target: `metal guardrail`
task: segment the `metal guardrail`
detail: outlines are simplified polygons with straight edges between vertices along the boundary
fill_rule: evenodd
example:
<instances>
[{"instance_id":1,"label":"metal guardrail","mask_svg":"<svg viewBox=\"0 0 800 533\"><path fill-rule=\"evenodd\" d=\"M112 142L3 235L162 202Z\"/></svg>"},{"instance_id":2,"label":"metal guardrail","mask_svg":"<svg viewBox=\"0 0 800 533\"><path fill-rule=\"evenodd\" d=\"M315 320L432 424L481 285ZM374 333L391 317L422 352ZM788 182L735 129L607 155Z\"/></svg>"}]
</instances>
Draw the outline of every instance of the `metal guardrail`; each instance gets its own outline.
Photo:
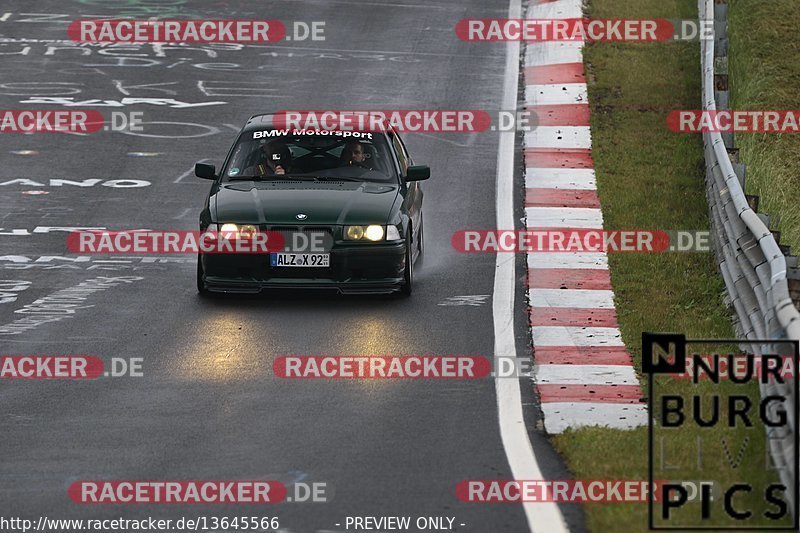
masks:
<instances>
[{"instance_id":1,"label":"metal guardrail","mask_svg":"<svg viewBox=\"0 0 800 533\"><path fill-rule=\"evenodd\" d=\"M717 132L703 133L706 168L706 191L710 209L713 246L726 285L728 298L736 313L739 338L755 339L800 340L800 316L791 299L787 279L787 259L768 226L770 218L753 210L744 191L744 166L732 163L728 150L733 147L733 138ZM703 110L713 111L717 109L718 95L721 109L727 107L727 93L716 94L715 61L724 67L727 57L727 5L717 0L699 0L700 20L714 21L715 39L701 40L702 88ZM789 398L789 418L791 431L787 435L768 434L772 459L779 472L782 483L788 487L787 498L792 508L797 481L794 466L794 434L798 429L794 424L794 396L797 392L790 383L780 384L771 381L760 385L761 396L778 394ZM788 344L753 345L757 355L782 353L789 354Z\"/></svg>"}]
</instances>

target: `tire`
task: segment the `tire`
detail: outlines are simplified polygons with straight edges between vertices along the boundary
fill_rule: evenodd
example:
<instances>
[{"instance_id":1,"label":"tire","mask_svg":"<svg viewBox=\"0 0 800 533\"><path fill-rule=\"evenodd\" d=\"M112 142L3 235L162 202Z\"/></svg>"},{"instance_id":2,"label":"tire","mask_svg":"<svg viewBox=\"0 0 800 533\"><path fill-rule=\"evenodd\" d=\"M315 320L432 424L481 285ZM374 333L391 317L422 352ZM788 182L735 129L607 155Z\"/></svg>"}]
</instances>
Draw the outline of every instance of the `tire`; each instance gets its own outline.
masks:
<instances>
[{"instance_id":1,"label":"tire","mask_svg":"<svg viewBox=\"0 0 800 533\"><path fill-rule=\"evenodd\" d=\"M413 287L413 255L411 245L406 246L405 258L404 281L401 286L400 295L403 297L407 297L411 296ZM407 242L411 242L412 233L410 231L407 236Z\"/></svg>"},{"instance_id":2,"label":"tire","mask_svg":"<svg viewBox=\"0 0 800 533\"><path fill-rule=\"evenodd\" d=\"M417 251L418 249L417 266L420 265L424 256L424 225L423 220L424 219L420 218L420 224L418 234Z\"/></svg>"},{"instance_id":3,"label":"tire","mask_svg":"<svg viewBox=\"0 0 800 533\"><path fill-rule=\"evenodd\" d=\"M204 275L201 259L198 254L197 265L197 278L196 282L197 284L197 290L198 294L202 297L209 297L210 293L206 287L205 283L203 279Z\"/></svg>"}]
</instances>

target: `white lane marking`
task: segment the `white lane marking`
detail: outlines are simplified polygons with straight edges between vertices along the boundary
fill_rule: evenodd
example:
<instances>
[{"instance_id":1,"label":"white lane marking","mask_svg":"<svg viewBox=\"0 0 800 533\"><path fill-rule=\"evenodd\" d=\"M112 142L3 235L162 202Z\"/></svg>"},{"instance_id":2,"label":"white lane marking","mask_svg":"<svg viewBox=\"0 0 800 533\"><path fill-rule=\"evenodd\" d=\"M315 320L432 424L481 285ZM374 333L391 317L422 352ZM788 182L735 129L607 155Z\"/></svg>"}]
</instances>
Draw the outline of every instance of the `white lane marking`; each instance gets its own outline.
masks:
<instances>
[{"instance_id":1,"label":"white lane marking","mask_svg":"<svg viewBox=\"0 0 800 533\"><path fill-rule=\"evenodd\" d=\"M174 219L172 220L178 220L183 218L191 214L194 209L190 208L184 208L182 212L176 216L172 218Z\"/></svg>"},{"instance_id":2,"label":"white lane marking","mask_svg":"<svg viewBox=\"0 0 800 533\"><path fill-rule=\"evenodd\" d=\"M469 295L450 297L446 298L444 301L437 304L439 306L474 306L472 307L483 306L491 295Z\"/></svg>"},{"instance_id":3,"label":"white lane marking","mask_svg":"<svg viewBox=\"0 0 800 533\"><path fill-rule=\"evenodd\" d=\"M581 3L574 0L558 0L554 1L550 0L545 2L531 5L528 10L527 18L540 19L558 19L583 18L582 7Z\"/></svg>"},{"instance_id":4,"label":"white lane marking","mask_svg":"<svg viewBox=\"0 0 800 533\"><path fill-rule=\"evenodd\" d=\"M546 326L536 326L531 328L535 347L542 346L624 346L619 329L606 327L578 327Z\"/></svg>"},{"instance_id":5,"label":"white lane marking","mask_svg":"<svg viewBox=\"0 0 800 533\"><path fill-rule=\"evenodd\" d=\"M647 424L647 413L645 404L604 403L594 402L548 402L541 405L547 421L547 431L551 434L560 433L569 428L592 426L606 426L618 429L630 429Z\"/></svg>"},{"instance_id":6,"label":"white lane marking","mask_svg":"<svg viewBox=\"0 0 800 533\"><path fill-rule=\"evenodd\" d=\"M590 128L587 126L538 126L530 132L525 133L525 148L548 148L559 149L563 148L574 149L590 149L592 145L591 141Z\"/></svg>"},{"instance_id":7,"label":"white lane marking","mask_svg":"<svg viewBox=\"0 0 800 533\"><path fill-rule=\"evenodd\" d=\"M185 172L180 176L176 179L175 179L173 183L181 183L182 180L194 174L195 166L194 168L194 164L190 169ZM200 163L204 163L210 160L208 159L204 159L199 161Z\"/></svg>"},{"instance_id":8,"label":"white lane marking","mask_svg":"<svg viewBox=\"0 0 800 533\"><path fill-rule=\"evenodd\" d=\"M545 479L530 441L523 416L520 384L518 380L495 377L499 425L502 442L514 479ZM514 303L516 279L514 254L496 254L496 265L493 296L494 357L517 358L514 327L515 311ZM514 230L514 176L515 132L500 132L499 137L496 182L496 214L497 228L501 230ZM528 502L522 504L532 533L553 533L566 532L567 528L560 510L555 503L538 503ZM520 48L520 42L507 42L506 47L502 109L517 109ZM509 19L521 19L521 0L509 0Z\"/></svg>"},{"instance_id":9,"label":"white lane marking","mask_svg":"<svg viewBox=\"0 0 800 533\"><path fill-rule=\"evenodd\" d=\"M600 252L555 252L551 253L527 253L527 265L529 269L587 269L608 270L607 254Z\"/></svg>"},{"instance_id":10,"label":"white lane marking","mask_svg":"<svg viewBox=\"0 0 800 533\"><path fill-rule=\"evenodd\" d=\"M595 208L576 208L554 207L525 207L527 223L527 227L534 228L568 228L599 229L603 229L603 221L601 209Z\"/></svg>"},{"instance_id":11,"label":"white lane marking","mask_svg":"<svg viewBox=\"0 0 800 533\"><path fill-rule=\"evenodd\" d=\"M12 14L11 12L5 12L1 18L0 16L0 22L5 22L9 19Z\"/></svg>"},{"instance_id":12,"label":"white lane marking","mask_svg":"<svg viewBox=\"0 0 800 533\"><path fill-rule=\"evenodd\" d=\"M531 188L547 188L577 190L596 190L596 181L594 169L527 168L525 173L526 187Z\"/></svg>"},{"instance_id":13,"label":"white lane marking","mask_svg":"<svg viewBox=\"0 0 800 533\"><path fill-rule=\"evenodd\" d=\"M547 365L538 365L535 370L535 381L542 384L617 385L639 385L639 381L632 366L626 365L551 364Z\"/></svg>"},{"instance_id":14,"label":"white lane marking","mask_svg":"<svg viewBox=\"0 0 800 533\"><path fill-rule=\"evenodd\" d=\"M531 289L528 291L530 304L533 307L558 307L592 309L614 309L614 294L612 290L570 289Z\"/></svg>"},{"instance_id":15,"label":"white lane marking","mask_svg":"<svg viewBox=\"0 0 800 533\"><path fill-rule=\"evenodd\" d=\"M585 83L567 83L563 84L547 84L527 85L525 89L525 104L530 106L539 105L555 105L584 104L588 103L587 87Z\"/></svg>"},{"instance_id":16,"label":"white lane marking","mask_svg":"<svg viewBox=\"0 0 800 533\"><path fill-rule=\"evenodd\" d=\"M526 47L525 62L525 66L539 66L570 63L583 63L583 58L582 53L583 43L579 41L567 41L561 42L549 41L547 42L538 42L528 43Z\"/></svg>"}]
</instances>

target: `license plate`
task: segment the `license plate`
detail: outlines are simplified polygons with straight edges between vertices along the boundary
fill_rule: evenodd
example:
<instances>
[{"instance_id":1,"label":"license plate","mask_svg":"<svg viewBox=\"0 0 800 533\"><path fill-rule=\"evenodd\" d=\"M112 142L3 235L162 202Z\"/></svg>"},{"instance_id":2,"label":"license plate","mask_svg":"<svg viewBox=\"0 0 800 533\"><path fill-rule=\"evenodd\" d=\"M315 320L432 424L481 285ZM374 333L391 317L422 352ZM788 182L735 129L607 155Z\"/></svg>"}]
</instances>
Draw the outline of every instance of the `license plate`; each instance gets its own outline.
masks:
<instances>
[{"instance_id":1,"label":"license plate","mask_svg":"<svg viewBox=\"0 0 800 533\"><path fill-rule=\"evenodd\" d=\"M271 267L330 267L330 254L317 254L295 253L271 253Z\"/></svg>"}]
</instances>

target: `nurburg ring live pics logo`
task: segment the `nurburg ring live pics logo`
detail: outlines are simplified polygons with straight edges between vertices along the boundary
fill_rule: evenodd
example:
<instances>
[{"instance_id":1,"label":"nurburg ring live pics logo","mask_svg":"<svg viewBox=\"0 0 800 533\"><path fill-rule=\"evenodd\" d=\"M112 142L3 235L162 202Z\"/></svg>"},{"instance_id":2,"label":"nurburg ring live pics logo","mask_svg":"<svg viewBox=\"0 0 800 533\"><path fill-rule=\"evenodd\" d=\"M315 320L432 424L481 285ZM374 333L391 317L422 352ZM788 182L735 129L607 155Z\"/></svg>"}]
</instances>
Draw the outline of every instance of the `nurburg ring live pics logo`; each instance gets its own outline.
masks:
<instances>
[{"instance_id":1,"label":"nurburg ring live pics logo","mask_svg":"<svg viewBox=\"0 0 800 533\"><path fill-rule=\"evenodd\" d=\"M798 524L798 370L798 341L780 340L703 339L689 340L682 334L642 333L642 366L649 379L649 416L648 465L650 486L657 486L657 494L650 493L648 499L650 530L798 530Z\"/></svg>"}]
</instances>

